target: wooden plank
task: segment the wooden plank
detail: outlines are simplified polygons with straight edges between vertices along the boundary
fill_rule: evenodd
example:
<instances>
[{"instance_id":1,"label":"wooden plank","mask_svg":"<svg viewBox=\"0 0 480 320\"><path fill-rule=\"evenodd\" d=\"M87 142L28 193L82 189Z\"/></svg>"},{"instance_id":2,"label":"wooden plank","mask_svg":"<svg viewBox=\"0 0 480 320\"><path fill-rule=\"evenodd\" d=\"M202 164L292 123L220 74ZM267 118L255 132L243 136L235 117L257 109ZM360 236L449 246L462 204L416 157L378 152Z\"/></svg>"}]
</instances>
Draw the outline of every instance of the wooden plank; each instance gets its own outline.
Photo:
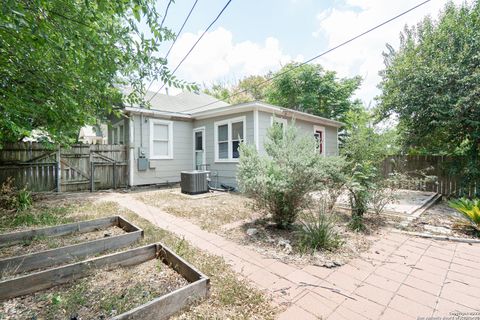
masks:
<instances>
[{"instance_id":1,"label":"wooden plank","mask_svg":"<svg viewBox=\"0 0 480 320\"><path fill-rule=\"evenodd\" d=\"M119 253L115 253L96 258L89 259L84 261L25 275L20 277L0 282L0 300L11 298L28 294L72 281L89 275L94 269L103 268L112 269L118 267L122 267L134 265L156 258L156 254L157 244L146 246L125 251Z\"/></svg>"},{"instance_id":2,"label":"wooden plank","mask_svg":"<svg viewBox=\"0 0 480 320\"><path fill-rule=\"evenodd\" d=\"M117 316L112 319L117 320L129 320L140 319L144 320L155 319L161 320L170 318L171 316L195 301L202 299L208 296L209 288L209 278L203 278L201 279L174 291L131 310Z\"/></svg>"},{"instance_id":3,"label":"wooden plank","mask_svg":"<svg viewBox=\"0 0 480 320\"><path fill-rule=\"evenodd\" d=\"M83 233L103 228L114 225L117 225L118 216L111 216L113 217L102 218L77 222L44 228L8 233L4 234L0 234L0 247L8 246L12 244L31 239L35 237L42 236L52 237L70 234L76 232Z\"/></svg>"},{"instance_id":4,"label":"wooden plank","mask_svg":"<svg viewBox=\"0 0 480 320\"><path fill-rule=\"evenodd\" d=\"M85 242L69 246L62 247L35 253L13 257L12 258L0 259L0 274L16 274L28 271L40 269L53 266L72 261L84 258L88 256L120 248L127 246L143 237L143 230L137 230L124 234Z\"/></svg>"},{"instance_id":5,"label":"wooden plank","mask_svg":"<svg viewBox=\"0 0 480 320\"><path fill-rule=\"evenodd\" d=\"M191 265L185 260L176 254L167 247L163 246L159 244L157 250L158 257L162 259L162 261L168 265L183 276L190 282L196 281L202 278L207 278L201 272Z\"/></svg>"}]
</instances>

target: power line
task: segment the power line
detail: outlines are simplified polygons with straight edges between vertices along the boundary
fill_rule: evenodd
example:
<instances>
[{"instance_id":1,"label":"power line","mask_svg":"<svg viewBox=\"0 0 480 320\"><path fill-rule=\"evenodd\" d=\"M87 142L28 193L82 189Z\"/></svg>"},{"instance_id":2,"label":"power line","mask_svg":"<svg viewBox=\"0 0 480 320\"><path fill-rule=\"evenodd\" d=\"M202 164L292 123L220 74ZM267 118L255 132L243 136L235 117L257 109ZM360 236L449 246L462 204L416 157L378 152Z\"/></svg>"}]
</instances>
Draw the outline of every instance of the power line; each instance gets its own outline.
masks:
<instances>
[{"instance_id":1,"label":"power line","mask_svg":"<svg viewBox=\"0 0 480 320\"><path fill-rule=\"evenodd\" d=\"M175 38L165 56L165 59L167 59L171 51L183 29L186 24L198 1L199 0L195 0L195 1L188 14L186 18L178 32L175 37Z\"/></svg>"},{"instance_id":2,"label":"power line","mask_svg":"<svg viewBox=\"0 0 480 320\"><path fill-rule=\"evenodd\" d=\"M164 58L164 60L166 60L177 40L183 29L190 17L198 1L199 0L195 0L195 1L188 14L181 27L177 33L167 53ZM146 91L148 91L153 83L153 79L152 79L149 84ZM162 24L163 26L163 22L162 20ZM168 11L168 6L167 9Z\"/></svg>"},{"instance_id":3,"label":"power line","mask_svg":"<svg viewBox=\"0 0 480 320\"><path fill-rule=\"evenodd\" d=\"M412 11L422 6L431 1L432 0L426 0L395 16L365 31L325 51L297 65L292 68L282 72L278 73L271 77L260 82L257 86L261 86L270 81L296 69L317 59L339 48L344 46L369 33L391 22ZM198 109L223 101L224 100L218 99L207 104L197 107L185 110L183 111L190 111ZM244 89L233 94L227 96L226 99L230 98L249 91L248 89Z\"/></svg>"},{"instance_id":4,"label":"power line","mask_svg":"<svg viewBox=\"0 0 480 320\"><path fill-rule=\"evenodd\" d=\"M232 0L229 0L218 14L216 17L204 31L194 44L187 53L181 60L175 68L169 76L173 76L178 69L194 49L196 46L213 25L220 17L229 5L230 4ZM165 82L155 93L148 101L149 102L156 96L165 85Z\"/></svg>"}]
</instances>

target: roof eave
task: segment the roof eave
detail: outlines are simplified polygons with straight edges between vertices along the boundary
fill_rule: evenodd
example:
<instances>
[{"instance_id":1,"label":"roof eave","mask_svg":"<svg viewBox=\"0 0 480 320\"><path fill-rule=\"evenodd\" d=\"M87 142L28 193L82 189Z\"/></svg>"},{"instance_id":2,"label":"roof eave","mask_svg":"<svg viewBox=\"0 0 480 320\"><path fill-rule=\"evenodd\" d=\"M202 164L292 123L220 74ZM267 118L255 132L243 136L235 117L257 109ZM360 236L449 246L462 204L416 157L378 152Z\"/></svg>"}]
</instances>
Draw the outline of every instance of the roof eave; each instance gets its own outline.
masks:
<instances>
[{"instance_id":1,"label":"roof eave","mask_svg":"<svg viewBox=\"0 0 480 320\"><path fill-rule=\"evenodd\" d=\"M251 102L237 104L225 106L211 110L207 110L193 113L191 115L196 119L202 119L214 116L221 114L230 113L236 113L244 111L249 111L250 108L255 108L262 109L268 112L277 112L293 118L306 120L331 126L338 128L344 126L344 123L303 112L291 109L281 107L273 105L260 101L255 101Z\"/></svg>"}]
</instances>

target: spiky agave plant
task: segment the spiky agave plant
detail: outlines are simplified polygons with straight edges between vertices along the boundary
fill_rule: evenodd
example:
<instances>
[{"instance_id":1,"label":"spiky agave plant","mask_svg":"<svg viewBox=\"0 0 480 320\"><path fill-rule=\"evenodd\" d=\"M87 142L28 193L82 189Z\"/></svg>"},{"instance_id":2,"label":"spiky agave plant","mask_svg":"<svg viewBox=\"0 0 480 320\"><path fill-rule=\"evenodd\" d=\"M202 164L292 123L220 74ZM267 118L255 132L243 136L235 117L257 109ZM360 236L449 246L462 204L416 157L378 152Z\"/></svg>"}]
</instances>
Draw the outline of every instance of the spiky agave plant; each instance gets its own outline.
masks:
<instances>
[{"instance_id":1,"label":"spiky agave plant","mask_svg":"<svg viewBox=\"0 0 480 320\"><path fill-rule=\"evenodd\" d=\"M449 206L455 209L461 213L470 221L472 225L476 230L480 232L480 199L475 199L471 200L466 198L459 198L461 199L456 199L449 201Z\"/></svg>"}]
</instances>

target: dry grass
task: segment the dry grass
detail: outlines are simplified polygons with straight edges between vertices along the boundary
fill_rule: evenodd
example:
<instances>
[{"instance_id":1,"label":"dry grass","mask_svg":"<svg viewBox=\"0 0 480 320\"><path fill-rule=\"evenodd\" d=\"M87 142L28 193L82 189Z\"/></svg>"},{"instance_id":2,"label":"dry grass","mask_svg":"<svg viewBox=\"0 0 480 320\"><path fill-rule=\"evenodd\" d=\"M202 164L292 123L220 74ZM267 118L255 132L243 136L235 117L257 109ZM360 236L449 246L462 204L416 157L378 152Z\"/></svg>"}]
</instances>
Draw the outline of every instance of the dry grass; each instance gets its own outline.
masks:
<instances>
[{"instance_id":1,"label":"dry grass","mask_svg":"<svg viewBox=\"0 0 480 320\"><path fill-rule=\"evenodd\" d=\"M134 246L162 242L199 269L211 278L211 287L210 296L206 301L200 302L176 317L181 319L273 319L278 310L268 303L268 299L260 292L251 287L247 282L239 278L220 257L214 256L197 249L186 241L177 237L169 232L157 227L133 213L111 202L95 203L77 200L69 202L64 217L70 221L75 221L109 216L115 214L121 215L144 230L145 238ZM57 318L64 319L77 314L93 315L81 318L86 319L109 316L134 307L149 300L155 295L163 292L152 291L150 286L144 284L151 278L152 272L134 272L126 278L132 280L127 283L119 281L108 281L123 273L128 273L135 269L117 269L114 273L105 273L102 271L90 277L75 281L69 284L38 293L4 301L0 303L0 319L32 318L35 314L37 318L53 319ZM176 285L174 281L168 282L172 289ZM108 278L102 275L109 274ZM169 286L163 283L164 288Z\"/></svg>"},{"instance_id":2,"label":"dry grass","mask_svg":"<svg viewBox=\"0 0 480 320\"><path fill-rule=\"evenodd\" d=\"M241 195L232 193L219 193L191 196L180 193L180 189L171 189L161 190L142 195L137 196L137 199L145 203L162 209L168 213L180 217L185 218L196 224L205 230L212 231L219 231L221 226L242 220L258 218L259 214L252 209L251 200Z\"/></svg>"}]
</instances>

